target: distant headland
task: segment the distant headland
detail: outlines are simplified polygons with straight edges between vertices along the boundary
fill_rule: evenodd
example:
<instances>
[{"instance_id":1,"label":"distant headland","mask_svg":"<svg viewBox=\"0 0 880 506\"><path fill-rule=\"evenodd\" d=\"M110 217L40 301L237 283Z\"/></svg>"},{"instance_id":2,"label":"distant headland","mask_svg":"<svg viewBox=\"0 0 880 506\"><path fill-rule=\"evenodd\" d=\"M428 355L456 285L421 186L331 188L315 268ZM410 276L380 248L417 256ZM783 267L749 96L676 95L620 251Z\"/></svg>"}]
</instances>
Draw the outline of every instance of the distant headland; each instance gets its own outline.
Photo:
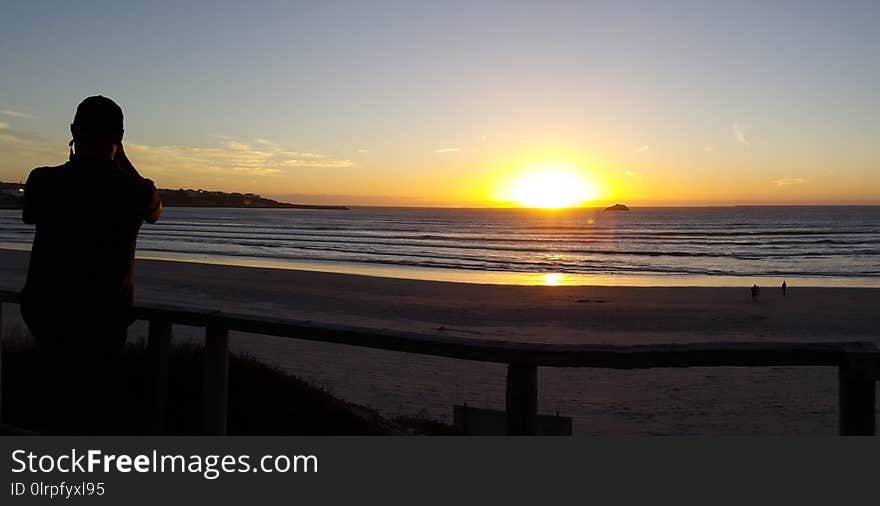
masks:
<instances>
[{"instance_id":1,"label":"distant headland","mask_svg":"<svg viewBox=\"0 0 880 506\"><path fill-rule=\"evenodd\" d=\"M339 210L348 210L349 207L333 205L315 205L295 204L280 202L251 193L229 193L214 191L183 189L174 190L166 189L159 189L160 198L165 207L215 207L238 208L285 208Z\"/></svg>"},{"instance_id":2,"label":"distant headland","mask_svg":"<svg viewBox=\"0 0 880 506\"><path fill-rule=\"evenodd\" d=\"M329 205L315 205L295 204L280 202L251 193L230 193L197 189L159 189L160 198L165 207L243 208L279 208L302 209L349 210L347 206ZM0 209L21 209L23 199L24 185L20 183L10 183L0 182Z\"/></svg>"}]
</instances>

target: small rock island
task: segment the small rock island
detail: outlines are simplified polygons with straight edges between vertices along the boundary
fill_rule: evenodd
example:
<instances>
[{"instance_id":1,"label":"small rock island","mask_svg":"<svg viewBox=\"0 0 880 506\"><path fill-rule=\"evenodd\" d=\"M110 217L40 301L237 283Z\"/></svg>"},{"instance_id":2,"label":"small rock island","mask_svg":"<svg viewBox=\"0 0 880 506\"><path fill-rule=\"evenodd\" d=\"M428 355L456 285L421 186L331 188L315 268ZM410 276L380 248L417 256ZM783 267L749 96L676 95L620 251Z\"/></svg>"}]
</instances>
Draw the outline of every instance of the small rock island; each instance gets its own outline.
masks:
<instances>
[{"instance_id":1,"label":"small rock island","mask_svg":"<svg viewBox=\"0 0 880 506\"><path fill-rule=\"evenodd\" d=\"M605 211L627 211L631 210L625 205L621 204L616 204L614 205L606 208Z\"/></svg>"}]
</instances>

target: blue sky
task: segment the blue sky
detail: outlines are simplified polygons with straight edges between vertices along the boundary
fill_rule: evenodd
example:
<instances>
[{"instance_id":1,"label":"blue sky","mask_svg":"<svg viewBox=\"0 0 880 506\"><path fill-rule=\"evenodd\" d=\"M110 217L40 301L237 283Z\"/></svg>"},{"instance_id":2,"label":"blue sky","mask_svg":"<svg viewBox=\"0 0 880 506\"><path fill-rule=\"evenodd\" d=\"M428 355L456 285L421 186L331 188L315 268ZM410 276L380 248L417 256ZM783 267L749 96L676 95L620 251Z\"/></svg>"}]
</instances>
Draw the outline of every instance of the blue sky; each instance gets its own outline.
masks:
<instances>
[{"instance_id":1,"label":"blue sky","mask_svg":"<svg viewBox=\"0 0 880 506\"><path fill-rule=\"evenodd\" d=\"M133 162L162 186L183 186L292 196L302 200L368 203L463 204L485 202L499 177L545 161L568 162L608 189L606 196L647 203L880 203L878 124L880 113L880 2L140 2L12 2L4 2L0 28L0 180L23 180L30 167L63 161L73 109L83 97L99 93L115 98L126 111L126 139Z\"/></svg>"}]
</instances>

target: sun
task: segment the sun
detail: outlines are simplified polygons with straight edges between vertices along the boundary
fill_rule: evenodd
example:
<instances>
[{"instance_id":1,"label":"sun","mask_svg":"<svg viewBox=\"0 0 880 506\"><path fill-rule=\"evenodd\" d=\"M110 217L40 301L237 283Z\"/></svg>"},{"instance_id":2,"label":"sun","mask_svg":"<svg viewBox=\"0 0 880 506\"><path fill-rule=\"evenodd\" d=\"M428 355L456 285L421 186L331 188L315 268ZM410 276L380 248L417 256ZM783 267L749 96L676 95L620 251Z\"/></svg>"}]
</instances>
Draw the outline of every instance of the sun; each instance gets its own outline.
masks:
<instances>
[{"instance_id":1,"label":"sun","mask_svg":"<svg viewBox=\"0 0 880 506\"><path fill-rule=\"evenodd\" d=\"M599 197L599 191L595 184L585 178L580 171L572 167L563 165L543 165L526 170L515 178L509 185L505 200L514 202L522 207L548 209L556 209L576 207Z\"/></svg>"}]
</instances>

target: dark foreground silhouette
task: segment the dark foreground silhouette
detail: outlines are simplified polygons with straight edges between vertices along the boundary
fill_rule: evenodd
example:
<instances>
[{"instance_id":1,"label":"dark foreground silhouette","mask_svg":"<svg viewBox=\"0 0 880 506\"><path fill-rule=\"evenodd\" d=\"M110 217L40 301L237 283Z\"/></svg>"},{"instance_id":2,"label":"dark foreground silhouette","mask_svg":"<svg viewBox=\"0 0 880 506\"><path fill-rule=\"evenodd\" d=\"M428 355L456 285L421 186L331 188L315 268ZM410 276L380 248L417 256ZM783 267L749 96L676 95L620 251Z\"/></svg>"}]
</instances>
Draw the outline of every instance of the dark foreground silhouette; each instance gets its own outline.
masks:
<instances>
[{"instance_id":1,"label":"dark foreground silhouette","mask_svg":"<svg viewBox=\"0 0 880 506\"><path fill-rule=\"evenodd\" d=\"M446 426L418 419L393 421L382 418L375 411L339 400L326 392L253 359L230 354L229 371L229 434L234 435L375 435L423 432L425 427L434 430L449 430ZM111 373L117 380L105 386L106 401L99 404L100 408L89 421L58 416L55 404L62 400L58 395L40 396L36 392L52 390L51 378L40 373L42 356L30 342L16 341L5 343L3 355L2 413L6 424L44 434L142 435L151 433L149 416L146 399L148 371L145 350L141 345L127 345L112 365ZM195 346L173 346L170 356L167 433L177 435L195 435L200 433L201 409L202 349ZM84 391L80 396L93 395Z\"/></svg>"},{"instance_id":2,"label":"dark foreground silhouette","mask_svg":"<svg viewBox=\"0 0 880 506\"><path fill-rule=\"evenodd\" d=\"M132 320L127 312L133 301L134 275L134 259L137 237L142 223L158 221L162 208L154 182L140 176L126 156L122 144L122 110L112 100L99 96L86 98L79 106L71 128L77 152L64 165L38 168L31 171L25 187L22 221L36 226L26 282L21 294L22 314L32 334L47 352L67 357L74 356L87 360L104 359L116 353L125 342L125 330Z\"/></svg>"},{"instance_id":3,"label":"dark foreground silhouette","mask_svg":"<svg viewBox=\"0 0 880 506\"><path fill-rule=\"evenodd\" d=\"M37 168L31 171L26 184L23 199L22 221L36 226L25 285L21 292L21 310L23 318L43 353L37 365L45 379L40 395L54 400L49 404L55 411L49 418L77 418L79 424L91 424L111 412L114 359L126 342L126 329L132 322L129 309L133 301L135 248L138 234L143 222L157 222L162 210L155 184L141 176L127 158L122 145L123 113L118 105L106 97L94 96L86 99L78 106L71 128L72 135L70 160L63 165Z\"/></svg>"}]
</instances>

